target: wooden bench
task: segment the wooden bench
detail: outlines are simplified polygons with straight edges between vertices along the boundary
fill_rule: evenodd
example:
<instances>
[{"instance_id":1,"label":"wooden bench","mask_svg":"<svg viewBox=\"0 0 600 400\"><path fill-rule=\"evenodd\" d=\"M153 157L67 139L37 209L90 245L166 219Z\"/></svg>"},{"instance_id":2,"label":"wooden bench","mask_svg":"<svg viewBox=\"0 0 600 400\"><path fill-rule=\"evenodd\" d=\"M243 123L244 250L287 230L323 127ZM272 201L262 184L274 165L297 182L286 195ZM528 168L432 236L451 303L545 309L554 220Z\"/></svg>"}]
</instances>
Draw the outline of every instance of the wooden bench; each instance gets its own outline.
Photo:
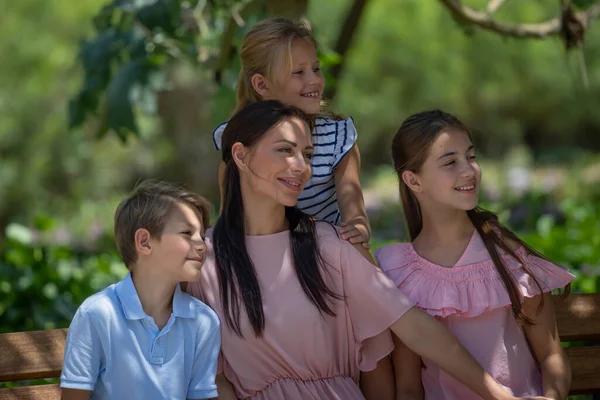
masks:
<instances>
[{"instance_id":1,"label":"wooden bench","mask_svg":"<svg viewBox=\"0 0 600 400\"><path fill-rule=\"evenodd\" d=\"M596 345L581 347L570 347L566 349L572 366L573 373L572 394L583 394L600 393L600 292L595 294L571 295L564 300L558 296L554 296L559 331L562 341L581 342L596 342ZM53 330L0 334L0 382L38 379L43 378L56 378L60 376L67 330L62 328ZM0 400L16 399L25 400L60 400L60 390L57 385L26 386L0 390Z\"/></svg>"}]
</instances>

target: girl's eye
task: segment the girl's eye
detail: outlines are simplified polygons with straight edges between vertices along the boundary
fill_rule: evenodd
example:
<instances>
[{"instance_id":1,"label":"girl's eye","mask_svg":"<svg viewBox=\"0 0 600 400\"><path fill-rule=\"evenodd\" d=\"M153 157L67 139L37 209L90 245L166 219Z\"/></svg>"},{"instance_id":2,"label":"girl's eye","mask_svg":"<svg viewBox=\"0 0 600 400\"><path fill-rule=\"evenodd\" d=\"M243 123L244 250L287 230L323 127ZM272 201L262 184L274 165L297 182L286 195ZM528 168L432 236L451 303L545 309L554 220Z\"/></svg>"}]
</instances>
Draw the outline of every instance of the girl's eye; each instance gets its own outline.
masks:
<instances>
[{"instance_id":1,"label":"girl's eye","mask_svg":"<svg viewBox=\"0 0 600 400\"><path fill-rule=\"evenodd\" d=\"M192 235L191 231L185 231L181 233L188 236L190 236Z\"/></svg>"},{"instance_id":2,"label":"girl's eye","mask_svg":"<svg viewBox=\"0 0 600 400\"><path fill-rule=\"evenodd\" d=\"M474 155L472 155L468 157L470 161L471 160L475 160L476 158L476 156Z\"/></svg>"},{"instance_id":3,"label":"girl's eye","mask_svg":"<svg viewBox=\"0 0 600 400\"><path fill-rule=\"evenodd\" d=\"M294 72L293 73L297 75L301 75L303 72L303 70L299 70Z\"/></svg>"},{"instance_id":4,"label":"girl's eye","mask_svg":"<svg viewBox=\"0 0 600 400\"><path fill-rule=\"evenodd\" d=\"M317 73L318 72L322 69L319 67L315 67L313 70L313 72Z\"/></svg>"},{"instance_id":5,"label":"girl's eye","mask_svg":"<svg viewBox=\"0 0 600 400\"><path fill-rule=\"evenodd\" d=\"M446 166L450 166L455 164L455 161L453 160L451 161L450 161L443 165Z\"/></svg>"},{"instance_id":6,"label":"girl's eye","mask_svg":"<svg viewBox=\"0 0 600 400\"><path fill-rule=\"evenodd\" d=\"M311 160L313 156L313 154L311 153L305 153L305 158L308 158L306 159Z\"/></svg>"}]
</instances>

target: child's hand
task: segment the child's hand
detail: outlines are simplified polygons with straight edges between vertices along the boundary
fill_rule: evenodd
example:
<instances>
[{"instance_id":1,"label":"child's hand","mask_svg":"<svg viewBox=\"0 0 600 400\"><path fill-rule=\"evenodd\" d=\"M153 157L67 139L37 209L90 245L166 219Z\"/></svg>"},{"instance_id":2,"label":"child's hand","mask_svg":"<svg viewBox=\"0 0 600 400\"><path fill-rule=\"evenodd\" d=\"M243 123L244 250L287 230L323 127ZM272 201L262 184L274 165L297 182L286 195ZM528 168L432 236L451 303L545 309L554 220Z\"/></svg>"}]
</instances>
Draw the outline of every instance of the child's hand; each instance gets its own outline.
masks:
<instances>
[{"instance_id":1,"label":"child's hand","mask_svg":"<svg viewBox=\"0 0 600 400\"><path fill-rule=\"evenodd\" d=\"M342 223L341 225L340 232L342 239L348 241L353 244L360 243L367 249L370 249L370 245L368 242L370 238L370 230L366 224L360 223Z\"/></svg>"}]
</instances>

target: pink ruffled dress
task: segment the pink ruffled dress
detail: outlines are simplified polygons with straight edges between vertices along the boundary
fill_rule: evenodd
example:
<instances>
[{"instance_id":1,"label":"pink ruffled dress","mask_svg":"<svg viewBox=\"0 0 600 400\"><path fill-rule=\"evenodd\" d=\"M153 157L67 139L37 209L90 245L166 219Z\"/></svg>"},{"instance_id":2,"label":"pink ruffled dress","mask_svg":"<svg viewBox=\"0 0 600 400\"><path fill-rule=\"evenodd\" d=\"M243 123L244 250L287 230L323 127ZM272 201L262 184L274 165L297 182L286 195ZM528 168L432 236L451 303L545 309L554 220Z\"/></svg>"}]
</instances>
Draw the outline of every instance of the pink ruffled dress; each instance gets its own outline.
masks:
<instances>
[{"instance_id":1,"label":"pink ruffled dress","mask_svg":"<svg viewBox=\"0 0 600 400\"><path fill-rule=\"evenodd\" d=\"M337 236L334 227L319 222L317 229L319 243L322 254L329 267L323 274L328 286L345 299L333 302L336 317L322 316L314 305L309 301L301 287L294 270L289 231L263 236L246 236L246 244L248 253L255 267L261 290L265 317L265 330L262 339L255 336L242 306L241 311L243 339L237 336L228 326L225 321L213 250L212 230L207 230L208 257L203 267L200 281L189 285L187 290L213 308L221 320L222 336L221 357L219 369L233 385L238 398L273 400L365 400L357 384L361 372L374 369L378 361L389 354L393 348L389 327L414 305L406 297L382 271L366 261L354 247Z\"/></svg>"},{"instance_id":2,"label":"pink ruffled dress","mask_svg":"<svg viewBox=\"0 0 600 400\"><path fill-rule=\"evenodd\" d=\"M495 380L516 396L538 396L543 394L541 375L537 362L531 352L525 335L513 316L510 299L490 256L476 230L462 256L452 268L437 265L419 256L411 243L398 243L382 247L374 252L380 266L396 284L417 306L438 319L455 335L474 357ZM428 360L423 360L422 379L426 400L460 400L481 399L476 394ZM545 293L565 286L575 277L568 270L537 257L527 254L523 247L515 251L533 273ZM540 293L536 284L515 259L501 252L523 296L532 297Z\"/></svg>"}]
</instances>

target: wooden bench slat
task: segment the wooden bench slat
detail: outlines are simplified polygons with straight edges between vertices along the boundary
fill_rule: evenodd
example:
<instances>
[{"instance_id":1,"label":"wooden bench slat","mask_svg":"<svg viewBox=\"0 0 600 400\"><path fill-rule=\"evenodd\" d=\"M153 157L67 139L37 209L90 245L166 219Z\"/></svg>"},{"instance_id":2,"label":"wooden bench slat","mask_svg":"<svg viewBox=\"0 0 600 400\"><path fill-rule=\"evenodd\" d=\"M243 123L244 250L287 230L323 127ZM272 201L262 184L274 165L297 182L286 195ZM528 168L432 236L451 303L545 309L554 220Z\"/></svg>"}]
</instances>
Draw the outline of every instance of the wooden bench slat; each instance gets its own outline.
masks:
<instances>
[{"instance_id":1,"label":"wooden bench slat","mask_svg":"<svg viewBox=\"0 0 600 400\"><path fill-rule=\"evenodd\" d=\"M0 335L0 381L10 381L59 377L62 367L67 329L58 329L42 331L9 333ZM558 324L559 333L562 341L600 341L600 293L571 295L565 298L558 296L553 297ZM600 346L566 348L573 371L572 394L600 393ZM60 400L60 390L58 385L43 385L0 390L0 400L25 399L35 400L39 399Z\"/></svg>"},{"instance_id":2,"label":"wooden bench slat","mask_svg":"<svg viewBox=\"0 0 600 400\"><path fill-rule=\"evenodd\" d=\"M573 375L571 390L570 394L581 394L600 393L600 346L589 346L585 347L574 347L565 349L571 364Z\"/></svg>"},{"instance_id":3,"label":"wooden bench slat","mask_svg":"<svg viewBox=\"0 0 600 400\"><path fill-rule=\"evenodd\" d=\"M0 389L0 400L60 400L61 396L61 390L57 384L53 384L49 385L43 385L22 387L6 389Z\"/></svg>"},{"instance_id":4,"label":"wooden bench slat","mask_svg":"<svg viewBox=\"0 0 600 400\"><path fill-rule=\"evenodd\" d=\"M42 331L19 332L0 335L0 381L11 381L59 377L62 367L67 329L57 329Z\"/></svg>"},{"instance_id":5,"label":"wooden bench slat","mask_svg":"<svg viewBox=\"0 0 600 400\"><path fill-rule=\"evenodd\" d=\"M600 293L595 293L591 294L583 294L571 295L563 299L561 296L553 296L559 333L561 341L600 341Z\"/></svg>"}]
</instances>

